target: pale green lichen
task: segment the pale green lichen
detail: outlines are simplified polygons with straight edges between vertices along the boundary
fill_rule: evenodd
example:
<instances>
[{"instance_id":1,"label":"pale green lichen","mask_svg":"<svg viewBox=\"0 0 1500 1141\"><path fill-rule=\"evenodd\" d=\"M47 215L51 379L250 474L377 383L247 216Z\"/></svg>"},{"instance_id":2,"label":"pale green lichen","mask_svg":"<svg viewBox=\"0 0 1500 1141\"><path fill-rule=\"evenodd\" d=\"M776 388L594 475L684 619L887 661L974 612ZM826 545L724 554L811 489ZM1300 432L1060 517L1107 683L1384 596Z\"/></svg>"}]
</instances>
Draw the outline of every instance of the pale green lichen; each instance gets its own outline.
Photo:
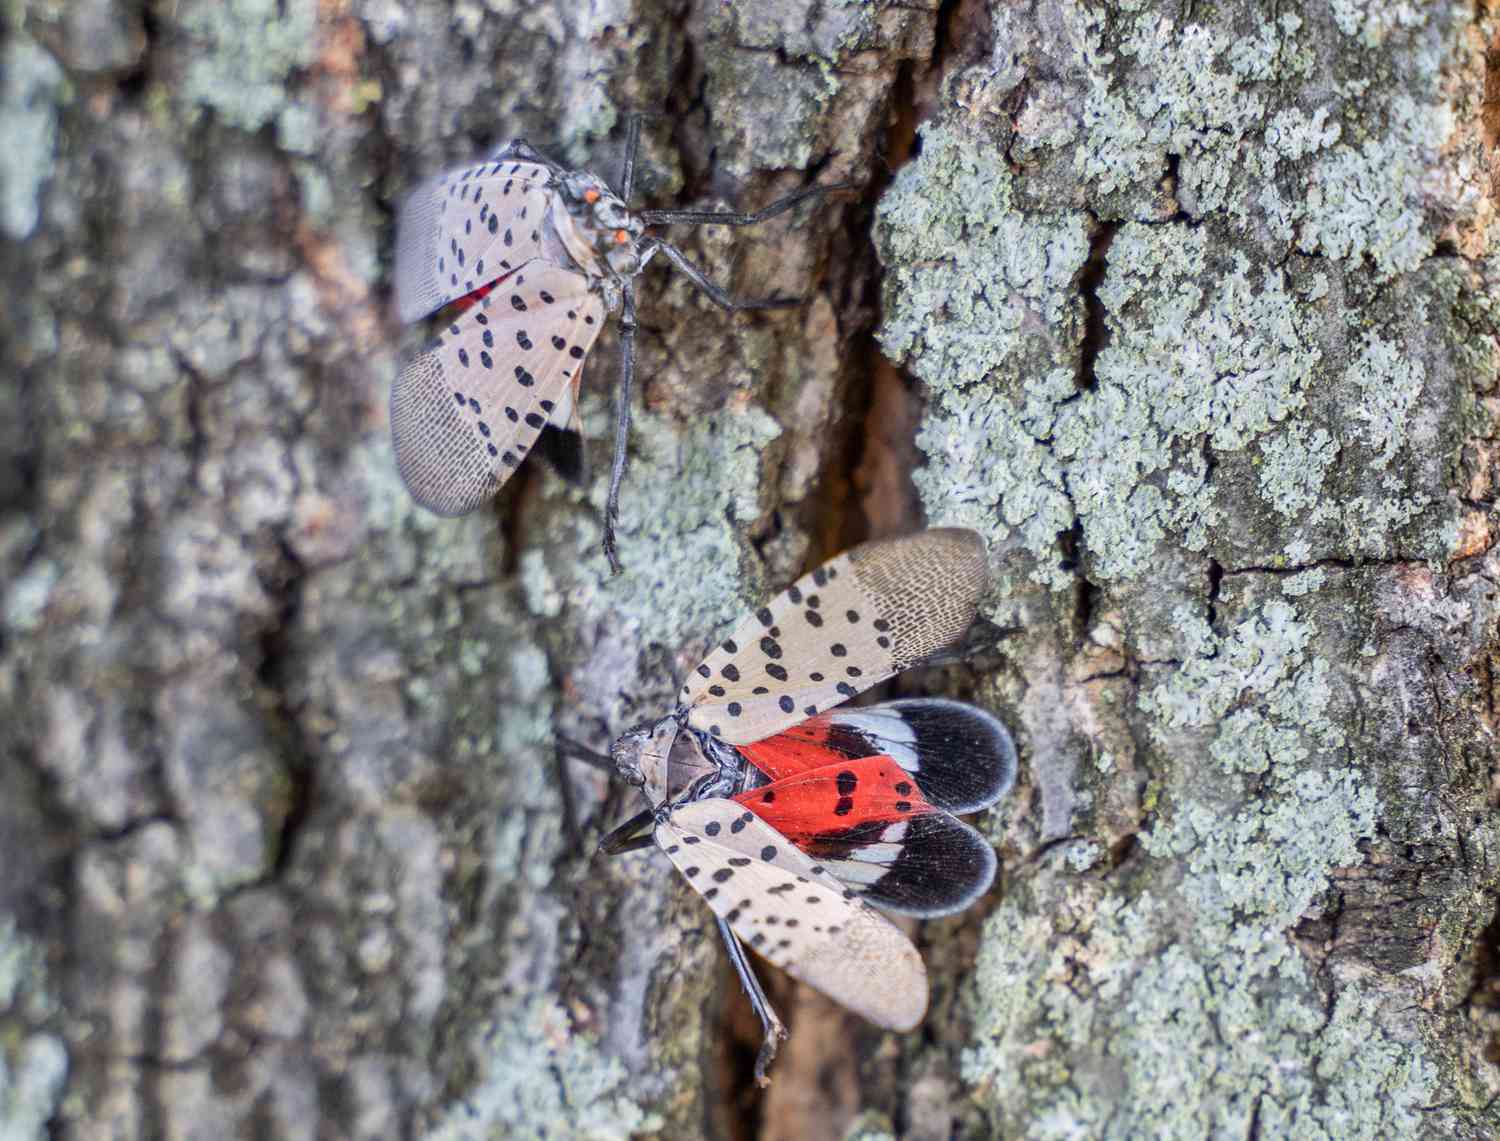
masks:
<instances>
[{"instance_id":1,"label":"pale green lichen","mask_svg":"<svg viewBox=\"0 0 1500 1141\"><path fill-rule=\"evenodd\" d=\"M1189 549L1202 549L1221 515L1200 451L1204 439L1218 455L1242 450L1301 408L1322 355L1315 329L1280 270L1254 269L1245 254L1217 249L1208 230L1130 225L1117 233L1099 298L1111 320L1112 337L1094 365L1099 386L1058 413L1054 453L1065 462L1069 487L1100 577L1135 577L1148 570L1159 540L1175 533Z\"/></svg>"},{"instance_id":2,"label":"pale green lichen","mask_svg":"<svg viewBox=\"0 0 1500 1141\"><path fill-rule=\"evenodd\" d=\"M1060 465L1043 441L1054 431L1059 407L1076 395L1070 370L1055 367L1023 383L1010 381L1036 354L1036 330L1064 322L1074 279L1089 254L1084 218L1076 213L1039 218L1022 214L1012 202L1012 175L1000 155L973 151L958 133L934 127L925 132L922 158L904 168L880 206L878 242L888 264L886 320L879 335L887 352L907 359L934 395L916 442L932 462L914 477L933 522L988 527L997 513L1039 560L1038 579L1062 586L1053 556L1057 534L1072 526L1073 516Z\"/></svg>"},{"instance_id":3,"label":"pale green lichen","mask_svg":"<svg viewBox=\"0 0 1500 1141\"><path fill-rule=\"evenodd\" d=\"M34 632L43 622L45 609L54 589L62 575L62 568L50 559L36 559L11 580L0 599L0 620L6 629L17 635Z\"/></svg>"},{"instance_id":4,"label":"pale green lichen","mask_svg":"<svg viewBox=\"0 0 1500 1141\"><path fill-rule=\"evenodd\" d=\"M1060 371L1039 382L1030 394L1043 410L1035 420L1019 414L1006 399L946 402L930 411L917 436L918 447L929 457L929 465L914 472L913 481L928 507L929 523L990 529L997 515L1021 536L1027 549L1041 556L1054 546L1057 534L1071 526L1073 516L1063 485L1062 467L1038 440L1050 420L1052 402L1064 399L1073 391L1071 375ZM1036 572L1044 581L1055 582L1063 576L1047 563Z\"/></svg>"},{"instance_id":5,"label":"pale green lichen","mask_svg":"<svg viewBox=\"0 0 1500 1141\"><path fill-rule=\"evenodd\" d=\"M1266 110L1266 95L1249 82L1298 73L1307 62L1279 41L1295 34L1301 22L1295 15L1261 25L1254 36L1236 41L1223 31L1197 22L1182 24L1149 13L1132 22L1118 50L1147 81L1118 85L1108 72L1116 57L1106 51L1096 28L1081 55L1090 68L1091 93L1083 108L1083 140L1075 150L1077 170L1106 194L1150 185L1162 176L1164 154L1180 155L1181 192L1192 201L1195 213L1240 206L1234 201L1241 140L1259 124Z\"/></svg>"},{"instance_id":6,"label":"pale green lichen","mask_svg":"<svg viewBox=\"0 0 1500 1141\"><path fill-rule=\"evenodd\" d=\"M1162 176L1168 154L1179 157L1177 194L1193 215L1215 213L1245 228L1262 219L1276 237L1355 265L1367 259L1386 278L1412 269L1431 253L1434 239L1427 212L1432 197L1429 176L1455 129L1451 108L1436 81L1443 62L1434 55L1414 51L1412 72L1387 85L1349 84L1333 106L1271 108L1277 84L1310 76L1316 59L1304 18L1291 12L1260 23L1241 37L1201 22L1178 23L1153 11L1105 24L1101 14L1084 21L1074 62L1087 71L1091 96L1083 103L1081 141L1065 134L1053 143L1075 143L1075 166L1103 195L1146 194ZM1337 16L1343 29L1374 47L1430 18L1404 5L1349 6ZM1473 179L1444 189L1461 209L1472 210L1483 190ZM1368 124L1384 118L1388 129L1368 136ZM1125 60L1132 66L1126 83L1114 73ZM1124 34L1108 48L1104 28ZM1344 129L1346 122L1361 128L1354 138Z\"/></svg>"},{"instance_id":7,"label":"pale green lichen","mask_svg":"<svg viewBox=\"0 0 1500 1141\"><path fill-rule=\"evenodd\" d=\"M837 76L820 66L788 67L774 53L742 50L730 45L719 46L710 54L705 81L707 102L716 107L734 108L737 113L719 124L722 141L717 166L727 173L740 177L769 168L804 169L815 159L820 118L838 86Z\"/></svg>"},{"instance_id":8,"label":"pale green lichen","mask_svg":"<svg viewBox=\"0 0 1500 1141\"><path fill-rule=\"evenodd\" d=\"M1359 39L1366 48L1380 47L1395 30L1419 28L1428 17L1422 6L1403 0L1331 0L1330 6L1336 25L1343 34Z\"/></svg>"},{"instance_id":9,"label":"pale green lichen","mask_svg":"<svg viewBox=\"0 0 1500 1141\"><path fill-rule=\"evenodd\" d=\"M490 1059L487 1074L427 1135L439 1141L523 1141L527 1139L578 1138L582 1141L618 1141L661 1128L660 1119L642 1108L628 1095L629 1078L620 1062L601 1054L594 1036L574 1029L567 1012L549 998L535 998L515 1009L502 1012L485 1031L475 1050Z\"/></svg>"},{"instance_id":10,"label":"pale green lichen","mask_svg":"<svg viewBox=\"0 0 1500 1141\"><path fill-rule=\"evenodd\" d=\"M763 52L775 51L789 58L834 63L847 51L871 40L876 30L876 9L864 0L834 0L811 7L802 3L783 4L761 0L762 2L721 5L716 14L731 27L734 41L737 45Z\"/></svg>"},{"instance_id":11,"label":"pale green lichen","mask_svg":"<svg viewBox=\"0 0 1500 1141\"><path fill-rule=\"evenodd\" d=\"M1363 426L1359 436L1376 451L1372 466L1381 469L1387 467L1397 452L1406 442L1413 413L1423 388L1425 369L1421 361L1411 358L1401 347L1371 331L1365 334L1358 357L1349 366L1344 375L1362 399L1353 411L1353 418Z\"/></svg>"},{"instance_id":12,"label":"pale green lichen","mask_svg":"<svg viewBox=\"0 0 1500 1141\"><path fill-rule=\"evenodd\" d=\"M997 515L1038 560L1032 577L1055 586L1067 585L1054 554L1056 535L1081 519L1094 574L1103 579L1137 577L1152 566L1158 543L1171 536L1191 550L1204 550L1222 519L1202 444L1220 457L1251 449L1267 501L1278 513L1313 525L1330 522L1363 553L1377 553L1389 530L1419 516L1430 501L1392 482L1366 488L1340 506L1324 494L1325 479L1346 441L1379 441L1380 455L1393 456L1404 438L1403 419L1420 390L1422 365L1405 361L1374 335L1347 375L1359 402L1348 413L1358 425L1313 426L1298 418L1323 367L1324 317L1307 303L1326 281L1319 275L1294 283L1284 269L1258 267L1209 228L1126 224L1114 238L1100 295L1111 337L1095 363L1096 389L1075 393L1066 368L1035 372L1036 322L1059 325L1083 255L1080 221L1021 215L1012 205L1011 174L1000 160L985 161L940 128L929 131L921 158L903 170L881 208L881 250L892 265L890 299L882 339L888 351L905 357L933 394L917 443L935 461L915 476L931 519L978 526Z\"/></svg>"},{"instance_id":13,"label":"pale green lichen","mask_svg":"<svg viewBox=\"0 0 1500 1141\"><path fill-rule=\"evenodd\" d=\"M289 153L308 156L315 155L319 145L319 116L312 106L300 104L292 104L281 109L276 122L277 142L280 148Z\"/></svg>"},{"instance_id":14,"label":"pale green lichen","mask_svg":"<svg viewBox=\"0 0 1500 1141\"><path fill-rule=\"evenodd\" d=\"M1079 840L1066 845L1063 859L1074 872L1083 872L1097 865L1105 853L1104 847L1094 840Z\"/></svg>"},{"instance_id":15,"label":"pale green lichen","mask_svg":"<svg viewBox=\"0 0 1500 1141\"><path fill-rule=\"evenodd\" d=\"M964 514L1006 540L1016 527L1003 508L1021 478L1065 491L1078 517L1088 578L1128 614L1134 594L1114 592L1112 579L1147 579L1168 551L1210 549L1228 565L1306 567L1314 558L1439 549L1453 519L1435 517L1441 461L1460 415L1442 405L1448 360L1423 329L1449 318L1441 271L1417 275L1442 225L1473 216L1477 182L1454 150L1452 65L1465 64L1467 7L1340 3L1333 17L1357 45L1330 35L1327 13L1300 12L1266 20L1254 6L1177 23L1177 9L1131 0L1059 16L1046 50L1049 72L1011 121L1013 153L1040 159L1036 185L1021 186L971 142L943 146L943 127L928 128L920 157L899 174L882 209L881 249L891 266L885 341L933 391L921 431L938 470L918 477L930 515ZM1318 908L1335 869L1365 863L1361 846L1390 815L1346 739L1337 666L1315 652L1324 637L1301 602L1328 584L1316 567L1262 585L1257 603L1228 617L1196 596L1167 617L1181 664L1147 666L1138 708L1151 746L1150 830L1122 874L1102 873L1071 845L1048 851L1046 872L1018 880L987 925L975 979L976 1036L963 1073L1006 1132L1033 1137L1197 1137L1248 1134L1314 1138L1410 1136L1432 1120L1439 1075L1404 995L1314 974L1288 929ZM1105 339L1082 392L1059 389L1048 416L1020 415L1026 378L1069 369L1069 306L1078 268L1031 326L996 300L1015 296L1013 281L968 270L970 230L943 224L963 213L948 189L948 169L985 169L1002 211L1042 201L1047 161L1083 174L1092 211L1124 222L1103 251ZM1059 113L1052 77L1080 92L1081 130ZM1047 455L1021 466L1002 442L1022 429ZM1016 228L1032 243L1055 231L1058 216L1039 210ZM953 477L944 471L966 460L998 475ZM980 115L961 99L952 116L968 125Z\"/></svg>"},{"instance_id":16,"label":"pale green lichen","mask_svg":"<svg viewBox=\"0 0 1500 1141\"><path fill-rule=\"evenodd\" d=\"M694 638L705 639L754 599L741 593L745 589L758 590L759 583L742 583L745 527L758 517L762 453L781 433L780 425L760 408L730 408L679 428L663 417L637 412L632 429L632 466L622 493L618 540L623 573L610 579L599 545L599 532L591 520L602 518L607 468L593 484L590 495L598 512L580 526L578 541L591 576L571 593L570 601L609 621L618 635L630 634L636 641L675 648ZM585 401L589 438L608 440L609 416L603 396Z\"/></svg>"},{"instance_id":17,"label":"pale green lichen","mask_svg":"<svg viewBox=\"0 0 1500 1141\"><path fill-rule=\"evenodd\" d=\"M961 133L940 126L924 129L922 156L901 170L879 206L878 235L880 252L889 268L885 287L893 304L879 333L883 348L893 357L910 358L928 386L938 393L996 379L996 372L1016 363L1044 327L1060 326L1075 296L1074 282L1089 253L1085 219L1079 212L1022 213L1013 202L1013 176L999 151L975 149Z\"/></svg>"},{"instance_id":18,"label":"pale green lichen","mask_svg":"<svg viewBox=\"0 0 1500 1141\"><path fill-rule=\"evenodd\" d=\"M297 70L312 64L317 48L317 0L228 0L224 2L189 1L173 9L175 18L198 45L189 57L179 97L188 105L211 108L224 122L252 132L277 119L289 105L290 77Z\"/></svg>"},{"instance_id":19,"label":"pale green lichen","mask_svg":"<svg viewBox=\"0 0 1500 1141\"><path fill-rule=\"evenodd\" d=\"M481 756L490 755L506 772L505 811L497 816L489 858L489 873L496 887L503 889L519 883L536 893L545 892L552 879L554 854L564 846L564 822L558 809L557 772L550 764L537 762L552 752L553 712L550 665L545 653L535 645L521 643L502 655L497 672L498 689L506 696L495 708L493 750L482 747L475 751Z\"/></svg>"},{"instance_id":20,"label":"pale green lichen","mask_svg":"<svg viewBox=\"0 0 1500 1141\"><path fill-rule=\"evenodd\" d=\"M381 543L380 556L388 560L390 578L398 581L418 578L444 585L485 582L494 574L486 540L493 531L493 522L478 514L459 520L443 519L417 506L402 482L388 444L374 443L356 448L350 464L358 475L366 496L365 517L373 534L403 535L404 541ZM393 368L389 377L376 377L376 384L389 385L394 378ZM432 620L424 615L416 620L427 622Z\"/></svg>"},{"instance_id":21,"label":"pale green lichen","mask_svg":"<svg viewBox=\"0 0 1500 1141\"><path fill-rule=\"evenodd\" d=\"M19 242L32 234L40 217L42 189L51 175L57 127L58 102L68 90L61 68L50 54L24 35L15 35L0 52L0 138L5 139L6 155L0 166L0 231Z\"/></svg>"},{"instance_id":22,"label":"pale green lichen","mask_svg":"<svg viewBox=\"0 0 1500 1141\"><path fill-rule=\"evenodd\" d=\"M1289 597L1297 597L1315 592L1322 588L1327 579L1326 571L1321 568L1314 568L1307 571L1289 576L1282 583L1282 593Z\"/></svg>"},{"instance_id":23,"label":"pale green lichen","mask_svg":"<svg viewBox=\"0 0 1500 1141\"><path fill-rule=\"evenodd\" d=\"M1313 165L1305 198L1305 223L1300 230L1298 244L1302 250L1354 262L1369 257L1381 274L1388 277L1414 269L1433 251L1434 239L1424 211L1424 183L1454 127L1451 111L1445 104L1423 104L1404 94L1398 94L1390 102L1391 130L1355 145L1342 143L1330 148Z\"/></svg>"},{"instance_id":24,"label":"pale green lichen","mask_svg":"<svg viewBox=\"0 0 1500 1141\"><path fill-rule=\"evenodd\" d=\"M1402 480L1394 475L1387 475L1379 482L1380 492L1359 494L1342 505L1339 516L1347 541L1354 551L1366 557L1388 556L1392 550L1391 536L1403 526L1420 516L1432 503L1431 497L1424 495L1407 496ZM1437 540L1431 545L1437 550L1451 550L1456 536L1456 515L1440 526Z\"/></svg>"},{"instance_id":25,"label":"pale green lichen","mask_svg":"<svg viewBox=\"0 0 1500 1141\"><path fill-rule=\"evenodd\" d=\"M1360 1141L1415 1135L1436 1076L1420 1043L1399 1041L1383 1028L1395 1012L1355 983L1344 990L1327 1022L1303 961L1282 937L1264 941L1247 932L1216 959L1208 962L1175 945L1148 961L1133 984L1122 1022L1123 1032L1110 1042L1109 1052L1121 1065L1129 1088L1153 1090L1152 1099L1109 1114L1100 1135L1107 1137L1151 1136L1171 1141L1250 1133L1253 1118L1267 1136L1323 1141ZM1193 1057L1197 1064L1185 1068L1183 1058Z\"/></svg>"},{"instance_id":26,"label":"pale green lichen","mask_svg":"<svg viewBox=\"0 0 1500 1141\"><path fill-rule=\"evenodd\" d=\"M1323 106L1308 112L1296 107L1283 108L1271 115L1264 130L1265 147L1252 149L1247 157L1247 172L1263 183L1255 202L1262 211L1271 234L1279 241L1290 242L1297 236L1297 225L1304 213L1303 195L1298 191L1284 198L1275 179L1284 162L1296 163L1307 156L1332 147L1341 135L1341 123L1330 118L1330 108ZM1296 179L1294 171L1288 177Z\"/></svg>"},{"instance_id":27,"label":"pale green lichen","mask_svg":"<svg viewBox=\"0 0 1500 1141\"><path fill-rule=\"evenodd\" d=\"M1293 518L1323 502L1323 486L1326 475L1338 457L1339 446L1325 427L1311 428L1302 422L1291 422L1281 431L1271 434L1260 442L1259 484L1264 498L1281 515Z\"/></svg>"},{"instance_id":28,"label":"pale green lichen","mask_svg":"<svg viewBox=\"0 0 1500 1141\"><path fill-rule=\"evenodd\" d=\"M60 1037L32 1028L55 1011L56 1005L48 990L43 956L39 948L16 928L9 916L0 915L0 1137L22 1139L46 1137L49 1125L59 1108L70 1063L66 1048Z\"/></svg>"},{"instance_id":29,"label":"pale green lichen","mask_svg":"<svg viewBox=\"0 0 1500 1141\"><path fill-rule=\"evenodd\" d=\"M886 1114L873 1110L867 1110L852 1121L843 1134L843 1141L897 1141L898 1136L891 1121Z\"/></svg>"},{"instance_id":30,"label":"pale green lichen","mask_svg":"<svg viewBox=\"0 0 1500 1141\"><path fill-rule=\"evenodd\" d=\"M1047 901L1007 901L988 923L975 981L980 1003L975 1047L965 1057L966 1078L986 1084L986 1100L1028 1122L1028 1137L1193 1138L1245 1132L1253 1116L1274 1136L1328 1139L1409 1136L1430 1096L1435 1074L1420 1042L1394 1036L1392 1011L1356 985L1346 988L1328 1019L1302 956L1286 939L1285 929L1308 909L1335 867L1361 862L1357 841L1374 833L1376 795L1344 753L1342 736L1330 715L1329 663L1311 653L1317 631L1290 603L1273 599L1220 635L1188 611L1177 614L1188 649L1184 665L1147 688L1139 702L1161 740L1180 741L1183 732L1211 733L1210 760L1180 774L1158 824L1142 841L1153 868L1171 879L1168 893L1148 888L1132 898L1100 895L1095 885L1063 879L1038 888L1055 893ZM1038 1045L1050 1038L1071 1061L1064 1066Z\"/></svg>"},{"instance_id":31,"label":"pale green lichen","mask_svg":"<svg viewBox=\"0 0 1500 1141\"><path fill-rule=\"evenodd\" d=\"M363 474L370 532L363 557L380 562L378 601L391 609L391 625L411 647L404 658L403 694L414 707L444 723L441 769L459 773L493 805L474 838L481 841L460 864L457 891L478 893L489 921L482 940L449 942L447 1010L452 1053L464 1056L465 1081L424 1135L448 1138L623 1138L660 1128L660 1120L639 1103L624 1064L574 1023L578 1015L555 1002L561 942L571 927L569 892L558 890L558 865L568 847L553 748L557 694L554 665L528 616L528 602L556 614L568 583L544 563L542 551L527 551L525 579L536 585L516 591L500 581L493 514L477 513L471 520L440 519L414 506L394 470L387 447L377 447L352 459ZM452 982L483 972L491 997L481 1005L462 1000ZM599 562L597 529L579 523L573 539ZM387 595L391 578L408 578L409 584Z\"/></svg>"},{"instance_id":32,"label":"pale green lichen","mask_svg":"<svg viewBox=\"0 0 1500 1141\"><path fill-rule=\"evenodd\" d=\"M1267 502L1284 518L1297 520L1301 525L1332 528L1342 548L1373 556L1389 553L1392 533L1419 516L1432 504L1432 496L1412 486L1412 464L1399 462L1398 455L1411 455L1430 445L1434 431L1431 420L1417 415L1427 367L1395 340L1368 329L1356 337L1354 357L1337 377L1340 398L1330 402L1328 426L1311 427L1295 420L1258 442L1259 483ZM1340 497L1325 493L1326 476L1349 449L1357 450L1360 484ZM1412 321L1419 326L1427 320L1428 304L1423 295L1415 294L1408 302ZM1300 562L1289 545L1285 552L1293 564ZM1453 525L1438 521L1442 534ZM1437 548L1447 541L1438 535Z\"/></svg>"},{"instance_id":33,"label":"pale green lichen","mask_svg":"<svg viewBox=\"0 0 1500 1141\"><path fill-rule=\"evenodd\" d=\"M68 1070L68 1057L63 1041L54 1035L34 1034L23 1038L14 1048L0 1046L0 1138L40 1138L48 1135L48 1124L58 1109Z\"/></svg>"},{"instance_id":34,"label":"pale green lichen","mask_svg":"<svg viewBox=\"0 0 1500 1141\"><path fill-rule=\"evenodd\" d=\"M339 200L325 171L307 161L294 161L293 168L298 181L301 203L308 216L319 221L329 220L336 212Z\"/></svg>"}]
</instances>

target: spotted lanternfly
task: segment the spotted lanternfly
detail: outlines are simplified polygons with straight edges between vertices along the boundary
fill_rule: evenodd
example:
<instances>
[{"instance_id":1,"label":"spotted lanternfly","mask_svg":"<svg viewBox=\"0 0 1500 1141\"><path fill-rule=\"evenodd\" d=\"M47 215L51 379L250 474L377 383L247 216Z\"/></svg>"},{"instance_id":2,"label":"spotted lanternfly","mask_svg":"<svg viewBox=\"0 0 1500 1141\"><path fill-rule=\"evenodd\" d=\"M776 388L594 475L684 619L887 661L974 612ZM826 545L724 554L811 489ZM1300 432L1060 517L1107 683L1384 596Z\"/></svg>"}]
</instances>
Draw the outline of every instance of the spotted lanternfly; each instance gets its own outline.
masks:
<instances>
[{"instance_id":1,"label":"spotted lanternfly","mask_svg":"<svg viewBox=\"0 0 1500 1141\"><path fill-rule=\"evenodd\" d=\"M883 1028L913 1029L927 1010L927 983L923 960L906 936L871 907L926 918L964 909L990 887L997 866L993 848L954 815L988 808L1011 788L1017 766L1011 735L997 719L976 707L945 699L911 699L841 710L841 703L957 641L972 623L987 576L981 538L966 529L934 529L913 536L866 543L817 568L746 619L692 673L672 714L627 732L613 744L608 761L622 777L641 788L651 807L604 838L601 848L615 854L656 843L713 910L726 946L765 1031L755 1073L760 1083L786 1031L755 979L741 944Z\"/></svg>"},{"instance_id":2,"label":"spotted lanternfly","mask_svg":"<svg viewBox=\"0 0 1500 1141\"><path fill-rule=\"evenodd\" d=\"M622 378L617 400L617 429L603 543L613 570L619 571L614 538L619 488L624 473L634 361L635 312L634 279L658 253L665 256L721 308L731 311L796 305L797 299L735 300L718 288L674 246L645 232L647 226L677 223L741 226L759 223L833 187L809 187L754 213L629 209L640 120L631 118L619 195L595 174L565 169L517 139L483 162L448 172L415 190L399 215L395 271L396 305L401 320L412 323L450 304L459 309L434 338L404 366L392 390L391 423L398 470L418 503L443 516L463 515L493 496L536 444L544 426L576 427L577 393L583 362L610 313L622 314Z\"/></svg>"}]
</instances>

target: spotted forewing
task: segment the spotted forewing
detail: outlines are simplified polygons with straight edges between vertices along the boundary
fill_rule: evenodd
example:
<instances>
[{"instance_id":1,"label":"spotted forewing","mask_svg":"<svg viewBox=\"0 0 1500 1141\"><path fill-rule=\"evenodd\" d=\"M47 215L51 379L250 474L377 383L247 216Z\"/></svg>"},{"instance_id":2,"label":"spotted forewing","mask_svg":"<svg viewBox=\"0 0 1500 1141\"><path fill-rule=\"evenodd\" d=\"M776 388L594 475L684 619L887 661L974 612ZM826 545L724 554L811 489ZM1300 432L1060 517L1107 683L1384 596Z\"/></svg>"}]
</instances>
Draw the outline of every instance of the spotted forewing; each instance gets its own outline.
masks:
<instances>
[{"instance_id":1,"label":"spotted forewing","mask_svg":"<svg viewBox=\"0 0 1500 1141\"><path fill-rule=\"evenodd\" d=\"M438 334L435 340L406 364L392 389L391 420L398 470L416 500L442 515L463 515L495 492L530 450L543 426L573 398L572 382L601 327L605 306L584 277L537 258L510 275Z\"/></svg>"},{"instance_id":2,"label":"spotted forewing","mask_svg":"<svg viewBox=\"0 0 1500 1141\"><path fill-rule=\"evenodd\" d=\"M920 1022L927 1005L927 974L919 952L899 930L863 903L824 869L739 803L715 797L679 807L656 826L656 842L737 936L774 964L879 1026L904 1032Z\"/></svg>"},{"instance_id":3,"label":"spotted forewing","mask_svg":"<svg viewBox=\"0 0 1500 1141\"><path fill-rule=\"evenodd\" d=\"M972 622L987 578L983 542L974 532L961 529L933 529L914 535L866 543L838 556L801 579L743 621L695 670L679 695L690 725L732 744L748 744L773 735L841 703L959 639Z\"/></svg>"},{"instance_id":4,"label":"spotted forewing","mask_svg":"<svg viewBox=\"0 0 1500 1141\"><path fill-rule=\"evenodd\" d=\"M542 254L541 226L549 203L548 170L535 163L499 160L449 171L420 186L408 197L399 215L394 279L398 314L403 322L415 322Z\"/></svg>"}]
</instances>

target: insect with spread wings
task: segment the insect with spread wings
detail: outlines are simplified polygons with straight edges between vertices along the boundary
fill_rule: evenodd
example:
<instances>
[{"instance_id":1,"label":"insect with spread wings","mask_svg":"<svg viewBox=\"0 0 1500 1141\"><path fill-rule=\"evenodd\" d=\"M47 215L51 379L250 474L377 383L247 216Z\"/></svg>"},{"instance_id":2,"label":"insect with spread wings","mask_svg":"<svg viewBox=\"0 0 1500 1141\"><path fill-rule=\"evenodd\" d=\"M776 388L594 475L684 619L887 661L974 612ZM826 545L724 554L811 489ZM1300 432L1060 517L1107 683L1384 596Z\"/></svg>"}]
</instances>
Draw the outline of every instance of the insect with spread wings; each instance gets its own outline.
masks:
<instances>
[{"instance_id":1,"label":"insect with spread wings","mask_svg":"<svg viewBox=\"0 0 1500 1141\"><path fill-rule=\"evenodd\" d=\"M786 1031L750 967L743 945L881 1027L903 1031L915 1027L927 1009L927 981L921 956L905 935L873 908L926 918L963 910L989 888L998 864L991 845L954 815L989 808L1011 788L1016 772L1016 751L1006 727L984 710L948 699L910 699L840 710L845 701L958 641L971 625L987 578L983 541L970 530L934 529L910 536L861 544L817 568L742 622L690 675L671 714L621 735L606 759L565 741L566 752L613 768L643 792L650 807L605 837L600 848L612 854L657 844L714 912L724 944L765 1030L755 1075L761 1083Z\"/></svg>"}]
</instances>

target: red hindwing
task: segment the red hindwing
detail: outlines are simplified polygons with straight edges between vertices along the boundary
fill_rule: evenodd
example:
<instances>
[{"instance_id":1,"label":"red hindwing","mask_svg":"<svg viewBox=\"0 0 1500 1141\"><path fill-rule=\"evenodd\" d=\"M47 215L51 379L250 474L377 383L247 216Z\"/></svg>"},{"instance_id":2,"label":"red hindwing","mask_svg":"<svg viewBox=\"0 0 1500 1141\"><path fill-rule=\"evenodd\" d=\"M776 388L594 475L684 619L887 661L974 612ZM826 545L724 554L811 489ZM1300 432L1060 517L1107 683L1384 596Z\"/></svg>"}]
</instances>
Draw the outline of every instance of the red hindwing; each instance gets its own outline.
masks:
<instances>
[{"instance_id":1,"label":"red hindwing","mask_svg":"<svg viewBox=\"0 0 1500 1141\"><path fill-rule=\"evenodd\" d=\"M810 772L830 765L847 764L852 754L840 749L833 741L831 715L826 713L814 717L770 737L754 743L738 746L739 751L757 768L774 781L798 774Z\"/></svg>"},{"instance_id":2,"label":"red hindwing","mask_svg":"<svg viewBox=\"0 0 1500 1141\"><path fill-rule=\"evenodd\" d=\"M867 823L894 821L934 812L911 776L888 756L880 755L852 760L829 752L832 762L787 776L733 798L802 849L831 833L840 833ZM799 760L807 759L808 751L799 744L788 750ZM790 734L782 734L771 740L783 740Z\"/></svg>"}]
</instances>

